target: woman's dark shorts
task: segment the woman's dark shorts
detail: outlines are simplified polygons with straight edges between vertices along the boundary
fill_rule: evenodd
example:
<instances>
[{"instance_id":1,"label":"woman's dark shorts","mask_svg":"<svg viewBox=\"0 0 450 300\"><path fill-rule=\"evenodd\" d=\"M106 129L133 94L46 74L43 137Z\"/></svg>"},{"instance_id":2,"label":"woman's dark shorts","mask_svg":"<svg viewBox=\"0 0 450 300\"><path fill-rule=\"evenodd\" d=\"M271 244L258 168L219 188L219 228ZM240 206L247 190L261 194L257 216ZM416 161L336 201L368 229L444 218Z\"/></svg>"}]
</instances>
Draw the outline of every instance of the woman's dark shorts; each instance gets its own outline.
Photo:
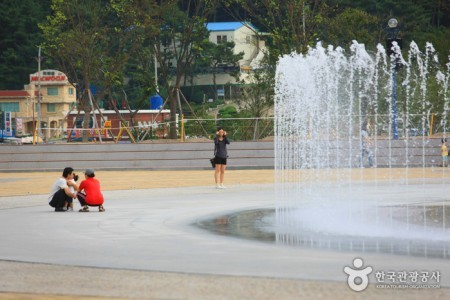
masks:
<instances>
[{"instance_id":1,"label":"woman's dark shorts","mask_svg":"<svg viewBox=\"0 0 450 300\"><path fill-rule=\"evenodd\" d=\"M215 160L215 164L217 165L218 164L226 165L227 163L227 159L225 158L221 158L216 156L214 160Z\"/></svg>"}]
</instances>

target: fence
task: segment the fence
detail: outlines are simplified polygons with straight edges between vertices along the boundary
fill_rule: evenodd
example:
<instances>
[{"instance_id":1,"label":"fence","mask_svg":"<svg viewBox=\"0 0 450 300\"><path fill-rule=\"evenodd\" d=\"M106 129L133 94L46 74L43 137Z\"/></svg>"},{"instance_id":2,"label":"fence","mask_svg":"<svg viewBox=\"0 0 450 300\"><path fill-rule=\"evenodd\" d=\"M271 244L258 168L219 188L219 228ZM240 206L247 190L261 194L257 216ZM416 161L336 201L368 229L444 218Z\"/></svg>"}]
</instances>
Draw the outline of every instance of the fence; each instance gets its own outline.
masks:
<instances>
[{"instance_id":1,"label":"fence","mask_svg":"<svg viewBox=\"0 0 450 300\"><path fill-rule=\"evenodd\" d=\"M182 140L209 139L213 138L218 127L223 127L227 132L229 138L235 141L242 141L271 140L274 135L274 117L262 117L260 118L215 118L196 119L192 118L180 119L176 122L177 134L177 139ZM397 120L398 126L398 135L402 138L421 136L430 136L434 134L445 136L450 129L450 125L445 114L420 114L400 115ZM349 115L339 117L337 132L331 133L338 139L347 138L351 135L358 139L361 120L368 120L370 135L382 138L391 138L393 129L392 118L388 115ZM130 132L138 143L147 140L169 139L170 120L159 123L141 123L136 126L127 127L128 131L124 130L121 140L129 140ZM103 128L98 129L90 128L86 129L77 128L68 131L72 133L71 141L81 141L81 133L87 130L90 141L99 139L99 133L104 141L113 140L118 138ZM49 130L52 141L63 141L67 139L67 132L59 128L42 128L42 131ZM121 128L110 128L116 132Z\"/></svg>"}]
</instances>

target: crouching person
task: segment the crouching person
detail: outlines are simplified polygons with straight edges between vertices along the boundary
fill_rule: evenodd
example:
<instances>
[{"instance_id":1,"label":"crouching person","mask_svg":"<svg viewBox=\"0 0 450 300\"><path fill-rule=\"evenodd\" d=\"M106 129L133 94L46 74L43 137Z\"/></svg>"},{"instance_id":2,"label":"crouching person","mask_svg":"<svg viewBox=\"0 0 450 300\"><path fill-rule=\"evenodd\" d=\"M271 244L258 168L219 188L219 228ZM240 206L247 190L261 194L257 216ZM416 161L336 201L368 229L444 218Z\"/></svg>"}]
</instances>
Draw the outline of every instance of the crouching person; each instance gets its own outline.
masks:
<instances>
[{"instance_id":1,"label":"crouching person","mask_svg":"<svg viewBox=\"0 0 450 300\"><path fill-rule=\"evenodd\" d=\"M76 193L73 191L78 188L76 184L73 180L74 177L73 168L67 166L63 171L62 177L57 179L52 186L49 198L49 205L55 208L55 211L59 212L66 211L72 207L73 199L76 198Z\"/></svg>"},{"instance_id":2,"label":"crouching person","mask_svg":"<svg viewBox=\"0 0 450 300\"><path fill-rule=\"evenodd\" d=\"M100 184L99 180L95 179L95 175L94 170L88 168L85 172L85 179L80 183L79 188L78 199L82 207L78 212L89 212L89 206L94 206L92 207L98 206L100 212L104 212L105 210L103 206L104 198L101 192L100 188Z\"/></svg>"}]
</instances>

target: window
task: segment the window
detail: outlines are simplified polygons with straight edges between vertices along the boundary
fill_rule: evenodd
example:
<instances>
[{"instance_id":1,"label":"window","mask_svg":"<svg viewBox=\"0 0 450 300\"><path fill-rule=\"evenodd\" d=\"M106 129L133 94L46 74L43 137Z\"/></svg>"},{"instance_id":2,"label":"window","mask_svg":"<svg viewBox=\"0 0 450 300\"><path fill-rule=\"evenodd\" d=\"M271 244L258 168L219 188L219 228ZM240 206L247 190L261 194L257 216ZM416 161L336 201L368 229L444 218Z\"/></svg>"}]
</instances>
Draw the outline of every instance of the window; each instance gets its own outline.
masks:
<instances>
[{"instance_id":1,"label":"window","mask_svg":"<svg viewBox=\"0 0 450 300\"><path fill-rule=\"evenodd\" d=\"M43 74L45 76L54 76L55 74L55 72L53 71L44 71Z\"/></svg>"},{"instance_id":2,"label":"window","mask_svg":"<svg viewBox=\"0 0 450 300\"><path fill-rule=\"evenodd\" d=\"M6 112L4 111L14 112L18 112L20 111L19 104L18 102L0 102L0 111Z\"/></svg>"},{"instance_id":3,"label":"window","mask_svg":"<svg viewBox=\"0 0 450 300\"><path fill-rule=\"evenodd\" d=\"M70 88L68 89L69 95L74 95L74 88Z\"/></svg>"},{"instance_id":4,"label":"window","mask_svg":"<svg viewBox=\"0 0 450 300\"><path fill-rule=\"evenodd\" d=\"M47 106L47 112L50 112L48 113L52 112L52 113L56 112L56 104L54 103L48 103Z\"/></svg>"},{"instance_id":5,"label":"window","mask_svg":"<svg viewBox=\"0 0 450 300\"><path fill-rule=\"evenodd\" d=\"M79 116L75 118L74 117L75 127L76 128L82 128L83 122L83 116Z\"/></svg>"},{"instance_id":6,"label":"window","mask_svg":"<svg viewBox=\"0 0 450 300\"><path fill-rule=\"evenodd\" d=\"M227 36L225 35L218 35L217 37L217 41L218 45L220 43L226 43L227 41Z\"/></svg>"},{"instance_id":7,"label":"window","mask_svg":"<svg viewBox=\"0 0 450 300\"><path fill-rule=\"evenodd\" d=\"M54 96L58 95L58 88L47 88L47 94L50 96Z\"/></svg>"},{"instance_id":8,"label":"window","mask_svg":"<svg viewBox=\"0 0 450 300\"><path fill-rule=\"evenodd\" d=\"M84 122L84 116L79 116L76 118L74 117L75 124L75 128L83 128ZM89 123L88 129L89 128L93 128L93 117L91 116Z\"/></svg>"}]
</instances>

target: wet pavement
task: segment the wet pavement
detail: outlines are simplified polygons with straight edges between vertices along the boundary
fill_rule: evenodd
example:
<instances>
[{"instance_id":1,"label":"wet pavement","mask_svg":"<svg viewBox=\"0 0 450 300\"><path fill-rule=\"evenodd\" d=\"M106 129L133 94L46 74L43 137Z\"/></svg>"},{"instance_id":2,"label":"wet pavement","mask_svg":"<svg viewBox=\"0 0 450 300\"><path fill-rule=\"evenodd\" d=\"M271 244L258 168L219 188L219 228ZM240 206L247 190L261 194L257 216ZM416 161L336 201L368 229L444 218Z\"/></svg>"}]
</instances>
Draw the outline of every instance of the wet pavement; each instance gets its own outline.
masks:
<instances>
[{"instance_id":1,"label":"wet pavement","mask_svg":"<svg viewBox=\"0 0 450 300\"><path fill-rule=\"evenodd\" d=\"M46 195L2 196L0 200L0 281L0 298L7 299L63 299L75 299L88 296L151 299L375 299L382 297L388 299L408 298L413 299L444 298L450 296L450 260L386 254L292 247L212 233L193 225L212 217L219 222L227 222L219 217L245 211L269 211L274 209L274 190L271 184L254 182L246 184L230 181L227 189L218 190L208 183L203 185L178 187L106 190L105 214L94 210L88 213L69 212L55 213L46 203ZM358 293L351 290L346 283L347 277L343 271L357 256L363 258L365 265L372 266L374 270L419 270L440 271L440 288L392 289L378 288L372 274L371 283L365 291ZM131 172L118 172L113 174L126 183L141 175ZM210 180L212 173L201 174ZM240 174L236 173L229 178L238 178ZM26 184L34 184L31 178Z\"/></svg>"}]
</instances>

